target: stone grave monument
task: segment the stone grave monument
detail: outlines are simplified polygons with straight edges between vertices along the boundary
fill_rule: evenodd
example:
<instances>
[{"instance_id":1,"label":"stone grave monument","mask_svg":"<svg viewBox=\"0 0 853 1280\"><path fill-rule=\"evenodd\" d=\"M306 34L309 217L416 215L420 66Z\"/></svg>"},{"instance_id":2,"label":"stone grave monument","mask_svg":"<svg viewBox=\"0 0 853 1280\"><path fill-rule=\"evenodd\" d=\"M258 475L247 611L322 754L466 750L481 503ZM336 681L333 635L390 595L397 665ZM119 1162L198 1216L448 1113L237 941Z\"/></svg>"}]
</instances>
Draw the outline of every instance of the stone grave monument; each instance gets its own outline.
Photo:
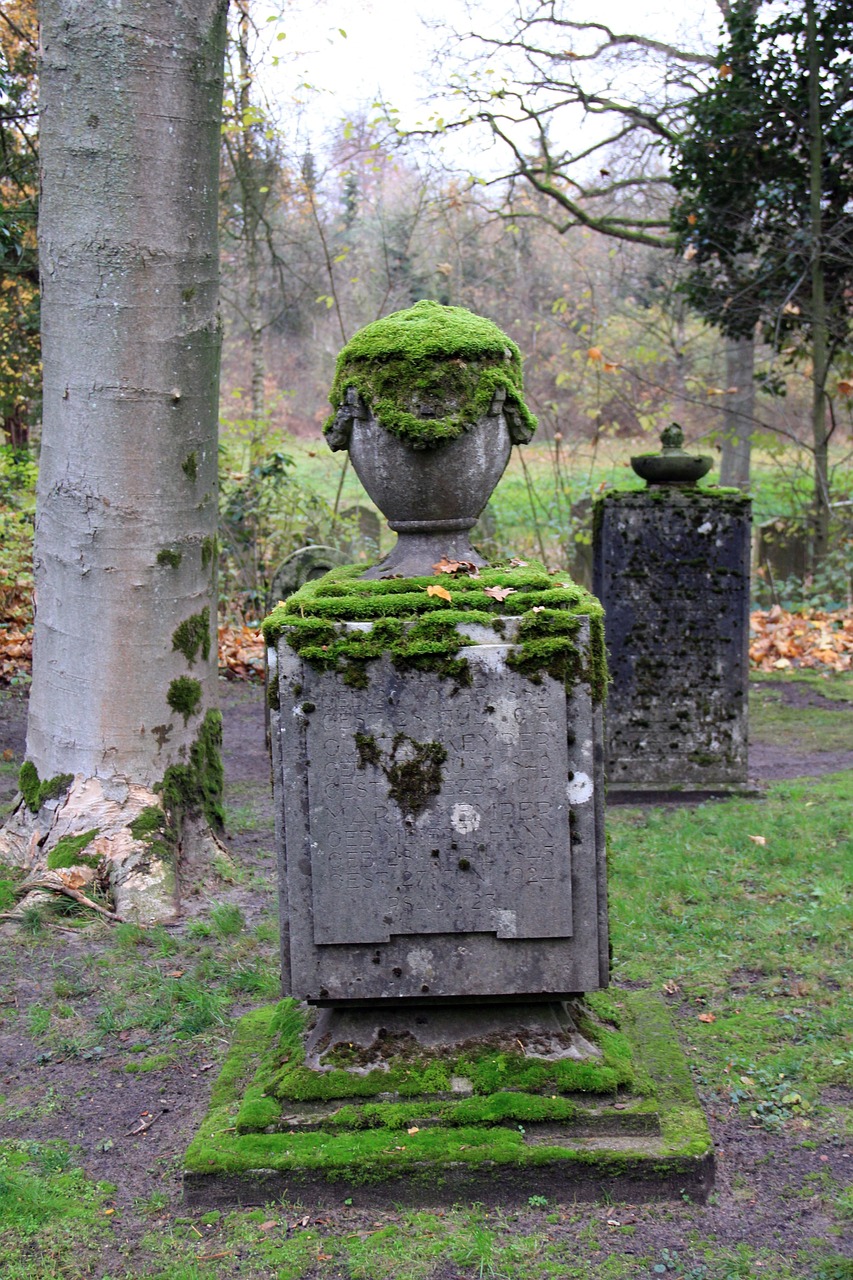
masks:
<instances>
[{"instance_id":1,"label":"stone grave monument","mask_svg":"<svg viewBox=\"0 0 853 1280\"><path fill-rule=\"evenodd\" d=\"M606 723L606 770L609 801L707 796L742 789L747 781L747 707L750 545L750 499L737 489L697 488L695 482L709 471L713 460L684 452L682 431L675 423L662 434L663 452L631 458L633 470L648 483L644 490L607 491L597 500L594 524L594 589L604 608L610 679Z\"/></svg>"},{"instance_id":2,"label":"stone grave monument","mask_svg":"<svg viewBox=\"0 0 853 1280\"><path fill-rule=\"evenodd\" d=\"M602 702L606 680L601 609L594 597L559 573L517 559L489 567L470 546L469 536L516 443L527 442L536 424L523 402L519 351L495 325L462 309L424 302L361 330L339 356L327 436L333 448L348 448L357 474L399 538L380 564L336 569L288 598L265 622L272 683L272 732L280 878L283 1002L243 1019L203 1128L187 1156L185 1192L195 1202L261 1201L275 1195L349 1202L449 1202L462 1198L513 1201L544 1193L559 1196L706 1194L713 1168L707 1129L659 1004L642 993L608 994L608 933L603 816Z\"/></svg>"}]
</instances>

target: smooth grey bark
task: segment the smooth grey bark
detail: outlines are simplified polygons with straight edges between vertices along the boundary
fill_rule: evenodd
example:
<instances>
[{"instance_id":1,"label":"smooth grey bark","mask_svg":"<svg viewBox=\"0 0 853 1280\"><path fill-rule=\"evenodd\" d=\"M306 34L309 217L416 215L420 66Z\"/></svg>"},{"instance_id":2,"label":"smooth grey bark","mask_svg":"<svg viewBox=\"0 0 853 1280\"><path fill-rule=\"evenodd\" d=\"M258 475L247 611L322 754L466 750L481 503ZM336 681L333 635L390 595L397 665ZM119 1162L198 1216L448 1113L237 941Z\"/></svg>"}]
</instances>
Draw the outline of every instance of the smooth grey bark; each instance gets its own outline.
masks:
<instances>
[{"instance_id":1,"label":"smooth grey bark","mask_svg":"<svg viewBox=\"0 0 853 1280\"><path fill-rule=\"evenodd\" d=\"M44 412L35 537L36 610L27 753L42 779L73 773L72 790L34 817L22 808L0 838L0 850L33 862L55 843L56 830L99 828L100 853L115 864L136 860L135 884L123 893L132 914L150 918L167 912L173 874L153 862L124 829L142 806L157 802L152 790L171 765L185 764L204 717L215 706L217 664L214 542L217 522L217 427L219 350L217 200L226 0L41 0L40 147L42 182L39 229L42 294ZM185 715L169 703L170 685L181 677L198 682L198 704ZM181 622L206 619L206 639L176 647L174 636ZM122 908L121 869L111 873L118 910Z\"/></svg>"},{"instance_id":2,"label":"smooth grey bark","mask_svg":"<svg viewBox=\"0 0 853 1280\"><path fill-rule=\"evenodd\" d=\"M814 454L813 518L814 524L813 565L820 565L829 548L830 504L829 433L827 429L826 386L830 363L830 351L823 254L823 140L821 119L820 82L821 69L816 27L816 12L814 0L807 0L810 196L811 264L812 395L811 414L812 438Z\"/></svg>"},{"instance_id":3,"label":"smooth grey bark","mask_svg":"<svg viewBox=\"0 0 853 1280\"><path fill-rule=\"evenodd\" d=\"M750 336L745 338L726 338L726 362L727 394L723 411L723 427L720 472L720 484L747 490L750 484L751 435L755 425L755 385L754 381L755 345L754 338Z\"/></svg>"}]
</instances>

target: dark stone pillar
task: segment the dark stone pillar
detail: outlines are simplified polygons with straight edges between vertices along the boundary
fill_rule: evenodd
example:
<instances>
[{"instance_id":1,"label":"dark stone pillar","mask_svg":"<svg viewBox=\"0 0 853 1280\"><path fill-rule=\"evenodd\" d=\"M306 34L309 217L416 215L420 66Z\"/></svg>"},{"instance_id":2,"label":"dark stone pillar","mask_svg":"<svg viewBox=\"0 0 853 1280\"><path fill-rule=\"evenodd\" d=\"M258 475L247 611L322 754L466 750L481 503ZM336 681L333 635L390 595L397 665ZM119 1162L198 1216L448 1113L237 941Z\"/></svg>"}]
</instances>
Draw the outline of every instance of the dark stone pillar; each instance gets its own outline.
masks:
<instances>
[{"instance_id":1,"label":"dark stone pillar","mask_svg":"<svg viewBox=\"0 0 853 1280\"><path fill-rule=\"evenodd\" d=\"M747 781L747 706L750 526L750 500L736 491L658 486L645 490L606 493L597 503L594 526L594 590L605 607L605 636L610 655L611 682L606 709L606 771L611 801L634 791L707 793L735 788Z\"/></svg>"}]
</instances>

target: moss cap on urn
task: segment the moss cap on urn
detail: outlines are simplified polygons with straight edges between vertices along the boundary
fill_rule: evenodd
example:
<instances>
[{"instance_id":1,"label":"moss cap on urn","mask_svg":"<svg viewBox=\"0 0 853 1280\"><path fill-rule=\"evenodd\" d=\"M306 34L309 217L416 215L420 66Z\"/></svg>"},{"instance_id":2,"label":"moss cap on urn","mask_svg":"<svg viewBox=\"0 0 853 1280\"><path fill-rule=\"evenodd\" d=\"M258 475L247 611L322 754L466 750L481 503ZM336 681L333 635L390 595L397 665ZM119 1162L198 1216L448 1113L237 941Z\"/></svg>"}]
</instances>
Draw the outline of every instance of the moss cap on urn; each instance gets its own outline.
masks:
<instances>
[{"instance_id":1,"label":"moss cap on urn","mask_svg":"<svg viewBox=\"0 0 853 1280\"><path fill-rule=\"evenodd\" d=\"M324 428L331 449L347 449L358 477L399 538L389 556L364 576L428 574L441 558L484 564L467 537L506 467L513 443L527 442L537 425L522 398L521 356L517 347L493 322L461 308L425 300L361 329L340 353L330 399L335 411Z\"/></svg>"},{"instance_id":2,"label":"moss cap on urn","mask_svg":"<svg viewBox=\"0 0 853 1280\"><path fill-rule=\"evenodd\" d=\"M359 399L385 430L407 441L414 449L427 449L458 437L489 412L497 395L513 443L527 443L536 429L536 420L524 403L521 358L517 345L494 323L463 308L424 300L405 310L395 312L362 328L339 353L330 399L334 411L323 428L332 450L348 448Z\"/></svg>"}]
</instances>

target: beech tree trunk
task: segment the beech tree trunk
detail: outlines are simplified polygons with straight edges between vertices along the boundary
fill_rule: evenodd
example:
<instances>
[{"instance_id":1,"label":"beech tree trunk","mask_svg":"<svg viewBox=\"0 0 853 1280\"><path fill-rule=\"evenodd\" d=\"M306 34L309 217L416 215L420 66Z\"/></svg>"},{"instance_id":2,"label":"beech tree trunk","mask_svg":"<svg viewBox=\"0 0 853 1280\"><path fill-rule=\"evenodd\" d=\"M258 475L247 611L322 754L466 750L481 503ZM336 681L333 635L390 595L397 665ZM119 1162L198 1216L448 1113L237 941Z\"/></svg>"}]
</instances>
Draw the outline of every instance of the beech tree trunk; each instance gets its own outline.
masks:
<instances>
[{"instance_id":1,"label":"beech tree trunk","mask_svg":"<svg viewBox=\"0 0 853 1280\"><path fill-rule=\"evenodd\" d=\"M756 347L752 336L744 338L726 338L726 372L728 392L723 412L724 422L720 471L720 484L748 490L750 482L751 435L754 428L755 398L754 369Z\"/></svg>"},{"instance_id":2,"label":"beech tree trunk","mask_svg":"<svg viewBox=\"0 0 853 1280\"><path fill-rule=\"evenodd\" d=\"M820 93L820 56L816 28L816 12L814 0L807 0L810 192L811 266L812 392L811 419L814 456L813 516L814 538L812 553L812 568L819 566L829 549L830 511L829 435L827 428L826 391L830 360L830 349L824 276L822 203L824 194L822 166L823 148Z\"/></svg>"},{"instance_id":3,"label":"beech tree trunk","mask_svg":"<svg viewBox=\"0 0 853 1280\"><path fill-rule=\"evenodd\" d=\"M216 608L217 430L219 352L217 202L226 0L41 0L40 148L42 180L39 226L43 325L44 413L35 538L36 611L24 798L0 835L0 854L31 867L30 884L85 889L93 878L109 885L119 915L150 921L175 913L177 863L220 822L221 767L218 756ZM75 864L76 837L92 833Z\"/></svg>"}]
</instances>

